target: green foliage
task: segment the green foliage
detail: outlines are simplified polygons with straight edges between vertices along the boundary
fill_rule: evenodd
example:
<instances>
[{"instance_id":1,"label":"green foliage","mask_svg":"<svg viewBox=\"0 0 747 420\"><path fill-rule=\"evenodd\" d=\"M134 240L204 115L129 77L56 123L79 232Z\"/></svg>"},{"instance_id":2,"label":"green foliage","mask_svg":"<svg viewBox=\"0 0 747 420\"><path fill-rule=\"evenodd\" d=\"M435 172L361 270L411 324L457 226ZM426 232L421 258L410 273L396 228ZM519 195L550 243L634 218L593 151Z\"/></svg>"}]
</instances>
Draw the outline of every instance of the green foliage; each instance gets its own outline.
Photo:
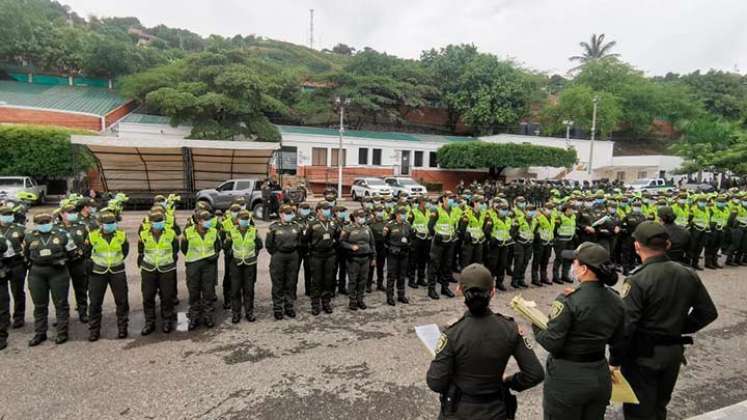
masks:
<instances>
[{"instance_id":1,"label":"green foliage","mask_svg":"<svg viewBox=\"0 0 747 420\"><path fill-rule=\"evenodd\" d=\"M507 143L467 142L465 143L452 143L440 147L437 152L439 165L444 168L457 169L501 168L510 167L518 168L532 166L571 167L577 160L576 152L573 148L567 150L551 147L522 144Z\"/></svg>"},{"instance_id":2,"label":"green foliage","mask_svg":"<svg viewBox=\"0 0 747 420\"><path fill-rule=\"evenodd\" d=\"M617 97L607 92L596 92L590 87L583 85L576 85L563 90L555 103L548 101L543 111L542 118L546 132L550 134L557 134L565 132L564 120L573 120L575 126L590 132L592 127L593 111L593 102L595 95L598 99L597 114L597 123L596 128L599 134L598 138L607 138L613 129L617 127L622 114L619 101Z\"/></svg>"},{"instance_id":3,"label":"green foliage","mask_svg":"<svg viewBox=\"0 0 747 420\"><path fill-rule=\"evenodd\" d=\"M712 113L728 119L747 123L747 77L740 74L711 70L703 75L698 71L680 78L685 84L692 88L707 110Z\"/></svg>"},{"instance_id":4,"label":"green foliage","mask_svg":"<svg viewBox=\"0 0 747 420\"><path fill-rule=\"evenodd\" d=\"M729 169L745 168L735 157L740 155L745 138L744 133L733 123L718 120L711 117L704 117L687 123L683 127L683 138L671 147L672 151L685 159L687 167L694 172L715 167ZM741 154L742 162L747 162L747 155ZM734 149L735 145L740 145L740 149Z\"/></svg>"},{"instance_id":5,"label":"green foliage","mask_svg":"<svg viewBox=\"0 0 747 420\"><path fill-rule=\"evenodd\" d=\"M568 59L571 61L577 61L584 64L609 58L619 57L619 54L611 53L612 48L616 45L616 41L605 42L605 34L598 35L593 33L590 42L580 42L579 44L582 48L582 55L578 56L573 56Z\"/></svg>"},{"instance_id":6,"label":"green foliage","mask_svg":"<svg viewBox=\"0 0 747 420\"><path fill-rule=\"evenodd\" d=\"M0 175L10 176L57 177L75 176L76 169L80 171L93 167L95 161L83 148L71 146L70 136L73 131L55 128L9 125L11 126L0 126Z\"/></svg>"}]
</instances>

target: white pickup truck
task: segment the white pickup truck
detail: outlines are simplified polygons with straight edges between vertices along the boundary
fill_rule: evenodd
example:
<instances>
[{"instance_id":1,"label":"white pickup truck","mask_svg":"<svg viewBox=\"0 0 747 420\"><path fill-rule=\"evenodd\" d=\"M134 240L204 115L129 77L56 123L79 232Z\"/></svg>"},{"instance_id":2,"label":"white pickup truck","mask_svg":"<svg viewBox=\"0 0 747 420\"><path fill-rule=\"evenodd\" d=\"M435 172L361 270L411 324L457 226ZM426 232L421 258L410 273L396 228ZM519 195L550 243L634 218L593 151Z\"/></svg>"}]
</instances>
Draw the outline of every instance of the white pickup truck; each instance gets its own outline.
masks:
<instances>
[{"instance_id":1,"label":"white pickup truck","mask_svg":"<svg viewBox=\"0 0 747 420\"><path fill-rule=\"evenodd\" d=\"M666 190L675 188L674 185L667 184L666 180L662 178L643 178L626 185L626 187L634 192L640 192L647 191L651 192L661 190L666 191Z\"/></svg>"},{"instance_id":2,"label":"white pickup truck","mask_svg":"<svg viewBox=\"0 0 747 420\"><path fill-rule=\"evenodd\" d=\"M20 193L33 193L36 197L35 204L43 204L46 199L46 194L47 190L45 185L40 185L30 177L20 176L4 176L0 178L0 200L5 198L17 200L21 198L17 195Z\"/></svg>"}]
</instances>

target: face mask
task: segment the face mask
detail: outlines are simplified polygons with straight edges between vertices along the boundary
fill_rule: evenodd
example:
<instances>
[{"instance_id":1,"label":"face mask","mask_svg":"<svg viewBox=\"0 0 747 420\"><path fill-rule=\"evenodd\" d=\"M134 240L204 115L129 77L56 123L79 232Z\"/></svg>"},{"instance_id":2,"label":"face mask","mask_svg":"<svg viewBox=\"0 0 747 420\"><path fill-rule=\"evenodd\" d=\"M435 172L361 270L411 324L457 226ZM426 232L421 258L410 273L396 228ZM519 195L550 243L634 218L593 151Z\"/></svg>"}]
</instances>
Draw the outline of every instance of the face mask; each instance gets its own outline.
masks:
<instances>
[{"instance_id":1,"label":"face mask","mask_svg":"<svg viewBox=\"0 0 747 420\"><path fill-rule=\"evenodd\" d=\"M380 211L377 211L376 214L377 217L382 218L384 217L384 212Z\"/></svg>"},{"instance_id":2,"label":"face mask","mask_svg":"<svg viewBox=\"0 0 747 420\"><path fill-rule=\"evenodd\" d=\"M604 199L595 199L594 202L595 205L603 205L604 203Z\"/></svg>"},{"instance_id":3,"label":"face mask","mask_svg":"<svg viewBox=\"0 0 747 420\"><path fill-rule=\"evenodd\" d=\"M720 208L724 208L726 207L726 203L722 202L717 202L717 207Z\"/></svg>"},{"instance_id":4,"label":"face mask","mask_svg":"<svg viewBox=\"0 0 747 420\"><path fill-rule=\"evenodd\" d=\"M4 223L5 224L9 224L13 223L14 220L14 216L12 215L4 215L0 216L0 222Z\"/></svg>"},{"instance_id":5,"label":"face mask","mask_svg":"<svg viewBox=\"0 0 747 420\"><path fill-rule=\"evenodd\" d=\"M366 203L364 207L367 209L369 209L373 208L373 203Z\"/></svg>"},{"instance_id":6,"label":"face mask","mask_svg":"<svg viewBox=\"0 0 747 420\"><path fill-rule=\"evenodd\" d=\"M481 211L485 211L487 209L487 205L483 203L482 202L479 206L479 210Z\"/></svg>"},{"instance_id":7,"label":"face mask","mask_svg":"<svg viewBox=\"0 0 747 420\"><path fill-rule=\"evenodd\" d=\"M431 203L430 202L427 206L428 209L432 211L436 210L437 206L436 204Z\"/></svg>"},{"instance_id":8,"label":"face mask","mask_svg":"<svg viewBox=\"0 0 747 420\"><path fill-rule=\"evenodd\" d=\"M41 224L37 226L37 230L42 233L48 233L52 230L53 224L51 223L47 223L45 224Z\"/></svg>"},{"instance_id":9,"label":"face mask","mask_svg":"<svg viewBox=\"0 0 747 420\"><path fill-rule=\"evenodd\" d=\"M331 216L331 210L329 209L322 209L322 214L324 218L329 219Z\"/></svg>"},{"instance_id":10,"label":"face mask","mask_svg":"<svg viewBox=\"0 0 747 420\"><path fill-rule=\"evenodd\" d=\"M341 212L337 214L337 217L341 220L347 220L348 218L348 214L345 212Z\"/></svg>"},{"instance_id":11,"label":"face mask","mask_svg":"<svg viewBox=\"0 0 747 420\"><path fill-rule=\"evenodd\" d=\"M104 233L112 233L117 230L117 223L107 223L102 225Z\"/></svg>"},{"instance_id":12,"label":"face mask","mask_svg":"<svg viewBox=\"0 0 747 420\"><path fill-rule=\"evenodd\" d=\"M747 207L747 201L743 201L741 202L743 206Z\"/></svg>"},{"instance_id":13,"label":"face mask","mask_svg":"<svg viewBox=\"0 0 747 420\"><path fill-rule=\"evenodd\" d=\"M407 216L407 212L402 212L401 211L400 216L402 219L402 220L406 220L408 215Z\"/></svg>"},{"instance_id":14,"label":"face mask","mask_svg":"<svg viewBox=\"0 0 747 420\"><path fill-rule=\"evenodd\" d=\"M591 208L592 207L594 203L590 201L586 201L585 203L584 201L584 206L588 208Z\"/></svg>"},{"instance_id":15,"label":"face mask","mask_svg":"<svg viewBox=\"0 0 747 420\"><path fill-rule=\"evenodd\" d=\"M578 277L576 273L576 270L572 267L570 271L569 269L569 275L570 279L574 282L576 282L578 281Z\"/></svg>"},{"instance_id":16,"label":"face mask","mask_svg":"<svg viewBox=\"0 0 747 420\"><path fill-rule=\"evenodd\" d=\"M651 200L649 199L644 199L641 201L645 204L650 204L651 202Z\"/></svg>"},{"instance_id":17,"label":"face mask","mask_svg":"<svg viewBox=\"0 0 747 420\"><path fill-rule=\"evenodd\" d=\"M502 210L499 210L499 215L502 217L504 217L508 215L508 211L504 209L500 209Z\"/></svg>"},{"instance_id":18,"label":"face mask","mask_svg":"<svg viewBox=\"0 0 747 420\"><path fill-rule=\"evenodd\" d=\"M231 212L231 216L234 220L235 219L238 217L239 212Z\"/></svg>"},{"instance_id":19,"label":"face mask","mask_svg":"<svg viewBox=\"0 0 747 420\"><path fill-rule=\"evenodd\" d=\"M303 217L307 217L310 213L310 209L303 208L299 210L300 215Z\"/></svg>"},{"instance_id":20,"label":"face mask","mask_svg":"<svg viewBox=\"0 0 747 420\"><path fill-rule=\"evenodd\" d=\"M616 208L609 208L608 211L611 214L615 214L616 212Z\"/></svg>"},{"instance_id":21,"label":"face mask","mask_svg":"<svg viewBox=\"0 0 747 420\"><path fill-rule=\"evenodd\" d=\"M522 209L526 208L526 203L524 202L518 202L517 205L518 208Z\"/></svg>"},{"instance_id":22,"label":"face mask","mask_svg":"<svg viewBox=\"0 0 747 420\"><path fill-rule=\"evenodd\" d=\"M455 202L455 200L450 198L448 199L447 200L447 206L451 207L454 206Z\"/></svg>"},{"instance_id":23,"label":"face mask","mask_svg":"<svg viewBox=\"0 0 747 420\"><path fill-rule=\"evenodd\" d=\"M536 211L532 210L527 212L527 216L532 217L534 217L536 215Z\"/></svg>"},{"instance_id":24,"label":"face mask","mask_svg":"<svg viewBox=\"0 0 747 420\"><path fill-rule=\"evenodd\" d=\"M66 218L69 222L77 222L78 220L78 213L67 213Z\"/></svg>"},{"instance_id":25,"label":"face mask","mask_svg":"<svg viewBox=\"0 0 747 420\"><path fill-rule=\"evenodd\" d=\"M212 226L212 220L201 221L202 226L206 229L210 229Z\"/></svg>"},{"instance_id":26,"label":"face mask","mask_svg":"<svg viewBox=\"0 0 747 420\"><path fill-rule=\"evenodd\" d=\"M387 208L393 208L395 203L389 202L387 202L386 205Z\"/></svg>"},{"instance_id":27,"label":"face mask","mask_svg":"<svg viewBox=\"0 0 747 420\"><path fill-rule=\"evenodd\" d=\"M89 208L89 214L94 215L97 213L97 209L95 208Z\"/></svg>"},{"instance_id":28,"label":"face mask","mask_svg":"<svg viewBox=\"0 0 747 420\"><path fill-rule=\"evenodd\" d=\"M637 213L641 213L642 212L642 208L638 206L634 206L633 208L633 212Z\"/></svg>"},{"instance_id":29,"label":"face mask","mask_svg":"<svg viewBox=\"0 0 747 420\"><path fill-rule=\"evenodd\" d=\"M283 220L286 222L290 222L294 220L295 216L294 214L286 213L284 213L283 216Z\"/></svg>"},{"instance_id":30,"label":"face mask","mask_svg":"<svg viewBox=\"0 0 747 420\"><path fill-rule=\"evenodd\" d=\"M706 207L706 203L704 202L698 202L698 207L701 208L701 209Z\"/></svg>"},{"instance_id":31,"label":"face mask","mask_svg":"<svg viewBox=\"0 0 747 420\"><path fill-rule=\"evenodd\" d=\"M679 203L677 204L684 205L686 204L686 200L678 200L677 202Z\"/></svg>"},{"instance_id":32,"label":"face mask","mask_svg":"<svg viewBox=\"0 0 747 420\"><path fill-rule=\"evenodd\" d=\"M247 228L250 224L250 220L246 219L240 219L239 222L239 226L242 228Z\"/></svg>"},{"instance_id":33,"label":"face mask","mask_svg":"<svg viewBox=\"0 0 747 420\"><path fill-rule=\"evenodd\" d=\"M165 223L164 221L160 221L158 222L153 222L152 227L156 230L160 231L164 229L165 227Z\"/></svg>"}]
</instances>

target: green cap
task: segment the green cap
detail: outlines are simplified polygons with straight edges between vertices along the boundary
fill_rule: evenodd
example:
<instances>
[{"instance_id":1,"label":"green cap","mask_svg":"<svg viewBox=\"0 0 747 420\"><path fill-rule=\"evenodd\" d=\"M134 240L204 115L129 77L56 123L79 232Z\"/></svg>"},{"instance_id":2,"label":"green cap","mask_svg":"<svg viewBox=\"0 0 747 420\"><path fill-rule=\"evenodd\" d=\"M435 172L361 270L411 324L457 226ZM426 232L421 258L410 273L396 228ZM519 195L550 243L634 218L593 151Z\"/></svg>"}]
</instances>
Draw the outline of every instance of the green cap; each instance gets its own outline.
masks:
<instances>
[{"instance_id":1,"label":"green cap","mask_svg":"<svg viewBox=\"0 0 747 420\"><path fill-rule=\"evenodd\" d=\"M561 253L562 258L570 260L577 259L584 264L595 268L599 268L610 260L610 256L608 251L600 245L592 242L584 242L578 246L575 250L566 250Z\"/></svg>"},{"instance_id":2,"label":"green cap","mask_svg":"<svg viewBox=\"0 0 747 420\"><path fill-rule=\"evenodd\" d=\"M107 212L102 212L99 216L99 222L103 224L114 223L117 221L114 213L110 211L105 211Z\"/></svg>"},{"instance_id":3,"label":"green cap","mask_svg":"<svg viewBox=\"0 0 747 420\"><path fill-rule=\"evenodd\" d=\"M159 222L164 221L164 215L162 212L158 211L151 211L148 216L148 220L152 222Z\"/></svg>"},{"instance_id":4,"label":"green cap","mask_svg":"<svg viewBox=\"0 0 747 420\"><path fill-rule=\"evenodd\" d=\"M12 215L13 213L12 208L7 206L0 206L0 215Z\"/></svg>"},{"instance_id":5,"label":"green cap","mask_svg":"<svg viewBox=\"0 0 747 420\"><path fill-rule=\"evenodd\" d=\"M665 240L669 240L669 235L662 225L653 221L647 221L639 224L632 235L634 239L645 246L650 244L653 239L660 238Z\"/></svg>"},{"instance_id":6,"label":"green cap","mask_svg":"<svg viewBox=\"0 0 747 420\"><path fill-rule=\"evenodd\" d=\"M41 214L36 214L33 218L33 222L36 224L44 224L51 223L52 221L52 216L48 213L39 213Z\"/></svg>"},{"instance_id":7,"label":"green cap","mask_svg":"<svg viewBox=\"0 0 747 420\"><path fill-rule=\"evenodd\" d=\"M463 269L459 276L459 283L463 291L475 288L486 290L491 290L494 286L494 280L489 270L484 265L477 263L473 263Z\"/></svg>"},{"instance_id":8,"label":"green cap","mask_svg":"<svg viewBox=\"0 0 747 420\"><path fill-rule=\"evenodd\" d=\"M674 219L675 217L674 212L672 208L668 206L663 206L665 207L662 207L657 210L657 214L660 219L667 217Z\"/></svg>"}]
</instances>

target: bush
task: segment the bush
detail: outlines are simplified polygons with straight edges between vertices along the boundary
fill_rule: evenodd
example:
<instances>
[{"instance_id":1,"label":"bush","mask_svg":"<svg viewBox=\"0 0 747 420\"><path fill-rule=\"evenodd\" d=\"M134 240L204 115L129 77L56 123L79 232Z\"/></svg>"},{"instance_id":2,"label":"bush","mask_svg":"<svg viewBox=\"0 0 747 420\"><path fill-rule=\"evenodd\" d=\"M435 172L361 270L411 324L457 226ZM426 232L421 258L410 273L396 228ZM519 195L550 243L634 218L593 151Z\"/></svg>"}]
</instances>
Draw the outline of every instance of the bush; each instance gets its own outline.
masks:
<instances>
[{"instance_id":1,"label":"bush","mask_svg":"<svg viewBox=\"0 0 747 420\"><path fill-rule=\"evenodd\" d=\"M501 168L509 167L520 168L532 166L569 167L576 163L577 157L575 149L564 149L552 147L510 143L501 144L478 141L464 143L454 143L443 146L438 150L438 161L441 168L456 169L468 169Z\"/></svg>"},{"instance_id":2,"label":"bush","mask_svg":"<svg viewBox=\"0 0 747 420\"><path fill-rule=\"evenodd\" d=\"M34 178L75 176L77 171L85 170L94 166L94 160L85 147L73 147L70 141L70 135L77 132L63 129L32 126L12 125L8 126L0 126L0 175L9 176L29 176Z\"/></svg>"}]
</instances>

